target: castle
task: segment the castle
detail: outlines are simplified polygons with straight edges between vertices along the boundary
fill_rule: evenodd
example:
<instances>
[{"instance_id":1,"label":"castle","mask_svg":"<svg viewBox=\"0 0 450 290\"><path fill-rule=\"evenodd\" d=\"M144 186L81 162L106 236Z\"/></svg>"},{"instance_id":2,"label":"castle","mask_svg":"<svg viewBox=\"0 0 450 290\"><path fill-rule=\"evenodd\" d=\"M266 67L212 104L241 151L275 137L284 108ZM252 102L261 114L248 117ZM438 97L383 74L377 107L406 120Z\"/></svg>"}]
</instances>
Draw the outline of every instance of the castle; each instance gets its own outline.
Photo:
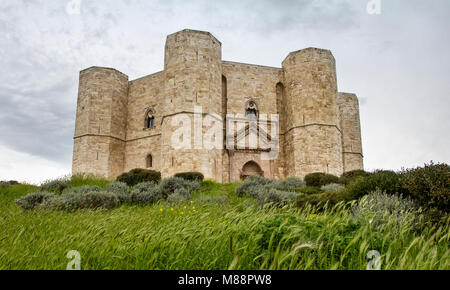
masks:
<instances>
[{"instance_id":1,"label":"castle","mask_svg":"<svg viewBox=\"0 0 450 290\"><path fill-rule=\"evenodd\" d=\"M167 36L165 48L164 70L132 81L124 74L112 68L92 67L80 72L73 157L73 173L89 173L113 178L134 168L145 168L160 171L165 178L179 172L202 172L206 178L211 178L219 182L233 182L255 173L270 178L303 177L312 172L324 172L339 176L345 172L363 168L363 159L358 98L353 94L338 92L334 57L329 50L309 48L290 53L282 63L281 68L223 61L221 42L208 32L184 30ZM173 134L178 128L180 115L193 129L183 136L189 141L194 134L207 132L211 122L202 122L207 115L223 124L223 135L218 134L220 145L213 148L195 144L191 147L175 148ZM245 139L259 132L266 132L268 143L280 144L273 158L263 158L270 149L261 142L255 146ZM263 116L273 121L269 127Z\"/></svg>"}]
</instances>

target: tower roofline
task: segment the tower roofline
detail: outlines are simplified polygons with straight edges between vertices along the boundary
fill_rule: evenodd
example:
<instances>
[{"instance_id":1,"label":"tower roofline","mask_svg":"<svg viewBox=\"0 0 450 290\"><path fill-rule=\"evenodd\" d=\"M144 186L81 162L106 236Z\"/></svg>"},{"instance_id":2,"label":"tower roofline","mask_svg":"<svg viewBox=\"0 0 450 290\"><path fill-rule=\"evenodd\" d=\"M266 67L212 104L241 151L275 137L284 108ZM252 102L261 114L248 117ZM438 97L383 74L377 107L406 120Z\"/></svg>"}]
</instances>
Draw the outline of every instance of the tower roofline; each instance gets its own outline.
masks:
<instances>
[{"instance_id":1,"label":"tower roofline","mask_svg":"<svg viewBox=\"0 0 450 290\"><path fill-rule=\"evenodd\" d=\"M290 52L283 61L282 64L293 55L295 54L302 53L310 51L316 51L328 53L334 58L333 54L332 54L331 50L327 49L318 48L314 47L309 47L307 48L306 48L295 51Z\"/></svg>"},{"instance_id":2,"label":"tower roofline","mask_svg":"<svg viewBox=\"0 0 450 290\"><path fill-rule=\"evenodd\" d=\"M174 35L181 33L189 32L194 33L201 34L205 34L209 36L219 43L221 46L222 44L222 42L217 39L212 33L205 31L189 29L184 29L179 31L168 35L167 38Z\"/></svg>"},{"instance_id":3,"label":"tower roofline","mask_svg":"<svg viewBox=\"0 0 450 290\"><path fill-rule=\"evenodd\" d=\"M127 77L128 79L128 75L114 68L106 67L96 66L93 66L89 67L80 71L80 74L87 71L92 70L98 69L103 70L111 70L119 73Z\"/></svg>"}]
</instances>

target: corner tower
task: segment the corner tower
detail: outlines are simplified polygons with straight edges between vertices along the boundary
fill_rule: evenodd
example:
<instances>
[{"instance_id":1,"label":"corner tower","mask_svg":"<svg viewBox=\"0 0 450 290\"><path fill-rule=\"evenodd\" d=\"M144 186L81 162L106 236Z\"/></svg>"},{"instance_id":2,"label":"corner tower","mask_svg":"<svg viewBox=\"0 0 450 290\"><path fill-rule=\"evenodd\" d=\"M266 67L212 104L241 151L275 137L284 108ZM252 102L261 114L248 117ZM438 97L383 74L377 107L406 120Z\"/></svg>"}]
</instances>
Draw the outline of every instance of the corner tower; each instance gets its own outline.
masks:
<instances>
[{"instance_id":1,"label":"corner tower","mask_svg":"<svg viewBox=\"0 0 450 290\"><path fill-rule=\"evenodd\" d=\"M80 72L79 86L74 143L74 149L72 170L73 174L84 173L99 175L109 178L114 178L122 173L124 169L124 158L126 133L127 109L128 83L128 76L114 69L93 67Z\"/></svg>"},{"instance_id":2,"label":"corner tower","mask_svg":"<svg viewBox=\"0 0 450 290\"><path fill-rule=\"evenodd\" d=\"M337 103L339 107L340 126L342 130L342 137L343 159L344 172L355 170L359 170L364 168L363 161L362 141L361 134L359 103L357 96L355 94L345 93L339 93L337 99Z\"/></svg>"},{"instance_id":3,"label":"corner tower","mask_svg":"<svg viewBox=\"0 0 450 290\"><path fill-rule=\"evenodd\" d=\"M335 59L330 51L316 48L309 48L290 53L282 64L284 72L284 79L286 98L285 108L286 116L285 148L286 156L286 176L297 176L301 177L314 172L325 172L339 176L343 173L342 148L342 138L339 126L338 113L336 104L337 90Z\"/></svg>"},{"instance_id":4,"label":"corner tower","mask_svg":"<svg viewBox=\"0 0 450 290\"><path fill-rule=\"evenodd\" d=\"M165 116L162 122L162 160L163 176L169 176L178 172L196 171L201 172L208 178L212 178L218 181L222 181L222 168L223 138L222 136L220 149L208 149L202 140L194 140L194 136L204 136L209 127L205 125L199 127L201 120L208 114L214 117L207 117L221 123L224 108L222 94L222 45L214 36L207 32L191 30L184 30L168 36L166 41L164 69L165 73ZM187 123L182 124L190 126L190 148L175 149L171 136L180 128L181 124L174 123L175 119L184 119ZM194 110L201 107L202 114Z\"/></svg>"}]
</instances>

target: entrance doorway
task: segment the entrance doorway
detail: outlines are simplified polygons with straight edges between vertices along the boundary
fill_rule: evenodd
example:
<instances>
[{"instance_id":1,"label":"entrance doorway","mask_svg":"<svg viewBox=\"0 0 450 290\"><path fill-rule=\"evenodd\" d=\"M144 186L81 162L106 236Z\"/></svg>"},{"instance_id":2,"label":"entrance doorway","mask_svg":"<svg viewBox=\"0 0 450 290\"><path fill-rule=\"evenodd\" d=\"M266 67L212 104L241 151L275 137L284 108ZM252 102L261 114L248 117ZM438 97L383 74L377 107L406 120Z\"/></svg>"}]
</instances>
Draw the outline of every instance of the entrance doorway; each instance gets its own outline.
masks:
<instances>
[{"instance_id":1,"label":"entrance doorway","mask_svg":"<svg viewBox=\"0 0 450 290\"><path fill-rule=\"evenodd\" d=\"M264 173L261 168L257 163L253 161L248 161L243 167L241 173L241 179L244 180L248 177L251 176L255 175L264 176Z\"/></svg>"}]
</instances>

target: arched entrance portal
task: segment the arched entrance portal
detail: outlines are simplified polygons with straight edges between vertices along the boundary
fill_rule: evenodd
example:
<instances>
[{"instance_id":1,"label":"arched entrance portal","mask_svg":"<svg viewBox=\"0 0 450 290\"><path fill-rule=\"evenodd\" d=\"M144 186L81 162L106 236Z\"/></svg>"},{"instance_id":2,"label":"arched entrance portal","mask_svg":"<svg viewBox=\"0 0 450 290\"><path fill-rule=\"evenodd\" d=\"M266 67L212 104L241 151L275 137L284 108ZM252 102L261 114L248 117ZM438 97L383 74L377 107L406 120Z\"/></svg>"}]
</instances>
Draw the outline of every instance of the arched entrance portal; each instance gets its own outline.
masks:
<instances>
[{"instance_id":1,"label":"arched entrance portal","mask_svg":"<svg viewBox=\"0 0 450 290\"><path fill-rule=\"evenodd\" d=\"M264 173L261 168L257 163L253 161L248 161L243 167L241 173L241 179L243 180L250 176L255 175L264 176Z\"/></svg>"}]
</instances>

